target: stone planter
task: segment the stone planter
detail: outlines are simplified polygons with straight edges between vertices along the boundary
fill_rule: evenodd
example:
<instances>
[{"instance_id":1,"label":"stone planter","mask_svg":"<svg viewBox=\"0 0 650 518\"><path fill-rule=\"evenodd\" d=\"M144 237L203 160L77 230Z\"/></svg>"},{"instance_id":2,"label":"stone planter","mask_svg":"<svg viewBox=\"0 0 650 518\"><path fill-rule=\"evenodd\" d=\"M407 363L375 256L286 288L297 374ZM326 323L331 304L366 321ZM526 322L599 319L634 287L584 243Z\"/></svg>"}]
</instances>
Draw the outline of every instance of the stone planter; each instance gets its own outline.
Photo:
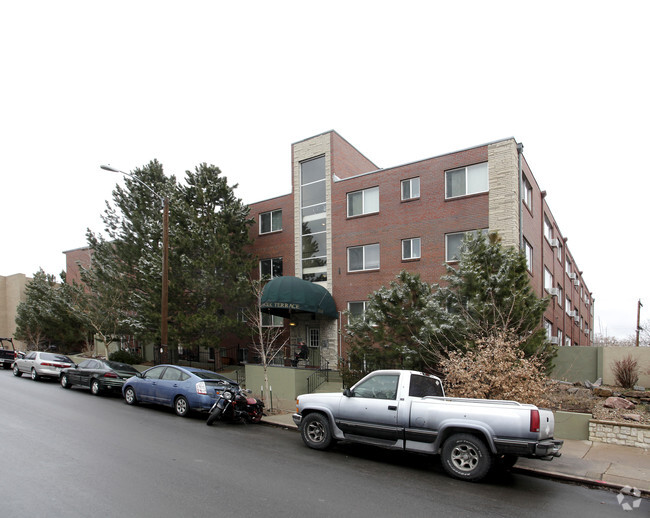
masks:
<instances>
[{"instance_id":1,"label":"stone planter","mask_svg":"<svg viewBox=\"0 0 650 518\"><path fill-rule=\"evenodd\" d=\"M604 421L591 419L589 422L589 440L619 445L638 447L646 450L650 449L650 425L638 424L631 424L627 422Z\"/></svg>"}]
</instances>

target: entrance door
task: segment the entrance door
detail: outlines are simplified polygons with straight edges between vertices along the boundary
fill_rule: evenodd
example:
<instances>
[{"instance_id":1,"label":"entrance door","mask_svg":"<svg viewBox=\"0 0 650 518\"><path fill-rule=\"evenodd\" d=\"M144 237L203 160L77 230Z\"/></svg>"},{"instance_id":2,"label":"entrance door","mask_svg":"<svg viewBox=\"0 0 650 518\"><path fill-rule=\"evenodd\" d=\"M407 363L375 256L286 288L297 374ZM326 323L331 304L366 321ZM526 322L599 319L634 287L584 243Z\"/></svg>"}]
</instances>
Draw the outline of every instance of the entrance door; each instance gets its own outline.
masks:
<instances>
[{"instance_id":1,"label":"entrance door","mask_svg":"<svg viewBox=\"0 0 650 518\"><path fill-rule=\"evenodd\" d=\"M320 327L307 327L307 343L309 351L309 358L307 361L308 365L312 366L321 367L320 344Z\"/></svg>"}]
</instances>

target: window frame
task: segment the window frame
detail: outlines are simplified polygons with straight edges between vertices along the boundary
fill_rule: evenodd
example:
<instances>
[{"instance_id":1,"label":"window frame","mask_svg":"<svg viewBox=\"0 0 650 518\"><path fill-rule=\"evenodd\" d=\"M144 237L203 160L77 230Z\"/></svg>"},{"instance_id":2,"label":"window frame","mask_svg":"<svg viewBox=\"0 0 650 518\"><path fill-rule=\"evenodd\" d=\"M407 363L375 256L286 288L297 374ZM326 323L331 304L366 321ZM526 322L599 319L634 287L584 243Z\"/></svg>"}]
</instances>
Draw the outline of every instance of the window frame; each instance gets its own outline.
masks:
<instances>
[{"instance_id":1,"label":"window frame","mask_svg":"<svg viewBox=\"0 0 650 518\"><path fill-rule=\"evenodd\" d=\"M421 259L421 237L415 237L413 238L407 238L401 240L401 255L403 261L410 261L417 260ZM404 246L407 241L411 243L410 247L411 251L411 257L405 257L405 253ZM417 241L418 254L415 257L413 254L413 242Z\"/></svg>"},{"instance_id":2,"label":"window frame","mask_svg":"<svg viewBox=\"0 0 650 518\"><path fill-rule=\"evenodd\" d=\"M282 209L275 209L270 211L266 211L259 214L259 221L258 219L259 227L259 235L264 235L276 232L279 232L283 230L282 215ZM281 224L279 229L273 229L273 222L274 221L273 214L280 212L280 220ZM270 231L263 231L263 224L262 219L264 216L268 216L270 220Z\"/></svg>"},{"instance_id":3,"label":"window frame","mask_svg":"<svg viewBox=\"0 0 650 518\"><path fill-rule=\"evenodd\" d=\"M445 171L445 200L454 199L462 197L485 193L489 192L489 167L487 161L448 170ZM468 175L471 168L474 168L485 165L486 179L486 189L484 190L468 192ZM449 193L449 182L448 175L454 173L461 171L464 170L465 177L464 182L464 193L451 196Z\"/></svg>"},{"instance_id":4,"label":"window frame","mask_svg":"<svg viewBox=\"0 0 650 518\"><path fill-rule=\"evenodd\" d=\"M401 179L400 186L400 197L401 201L406 201L418 199L420 198L420 176L414 177L402 180ZM404 198L404 187L407 182L409 186L408 191L409 189L409 196ZM414 195L413 190L413 184L414 180L417 180L417 195Z\"/></svg>"},{"instance_id":5,"label":"window frame","mask_svg":"<svg viewBox=\"0 0 650 518\"><path fill-rule=\"evenodd\" d=\"M380 270L380 243L371 243L373 244L358 245L347 247L347 263L348 273L362 272L367 271L375 271ZM362 259L363 267L360 269L356 269L352 270L350 267L350 251L355 249L362 249L363 253ZM366 249L369 247L375 247L376 245L378 252L378 266L371 268L366 267Z\"/></svg>"},{"instance_id":6,"label":"window frame","mask_svg":"<svg viewBox=\"0 0 650 518\"><path fill-rule=\"evenodd\" d=\"M265 258L259 260L259 278L261 279L263 278L262 269L262 263L266 261L270 261L270 267L271 275L269 276L269 280L279 277L283 276L283 257L274 257L272 258ZM273 275L274 268L273 267L274 261L278 262L279 260L282 272L280 275Z\"/></svg>"},{"instance_id":7,"label":"window frame","mask_svg":"<svg viewBox=\"0 0 650 518\"><path fill-rule=\"evenodd\" d=\"M367 309L368 301L348 301L348 322L357 321L357 319L365 322L366 318L365 314ZM353 315L351 311L351 304L360 304L364 307L360 315Z\"/></svg>"},{"instance_id":8,"label":"window frame","mask_svg":"<svg viewBox=\"0 0 650 518\"><path fill-rule=\"evenodd\" d=\"M460 256L456 259L448 259L449 254L448 237L451 236L455 236L460 234L464 236L469 233L476 235L480 233L485 236L486 232L486 229L472 229L474 230L469 230L458 232L451 232L445 234L445 263L456 263L460 261ZM462 247L462 240L461 245Z\"/></svg>"},{"instance_id":9,"label":"window frame","mask_svg":"<svg viewBox=\"0 0 650 518\"><path fill-rule=\"evenodd\" d=\"M553 240L554 232L553 226L550 220L547 216L548 215L544 214L543 223L543 228L544 236L547 240L549 243Z\"/></svg>"},{"instance_id":10,"label":"window frame","mask_svg":"<svg viewBox=\"0 0 650 518\"><path fill-rule=\"evenodd\" d=\"M363 216L371 214L375 214L379 213L380 209L379 190L379 186L374 186L350 192L346 194L347 209L347 217L351 218ZM361 198L362 200L361 204L362 206L361 213L357 214L350 214L350 195L361 194ZM376 192L377 194L377 210L367 211L366 208L366 194L371 191Z\"/></svg>"},{"instance_id":11,"label":"window frame","mask_svg":"<svg viewBox=\"0 0 650 518\"><path fill-rule=\"evenodd\" d=\"M524 251L526 259L527 269L529 273L533 273L534 250L531 244L524 238L523 241L524 247Z\"/></svg>"},{"instance_id":12,"label":"window frame","mask_svg":"<svg viewBox=\"0 0 650 518\"><path fill-rule=\"evenodd\" d=\"M549 267L544 266L544 288L546 292L549 292L554 286L554 281L552 272L547 268Z\"/></svg>"},{"instance_id":13,"label":"window frame","mask_svg":"<svg viewBox=\"0 0 650 518\"><path fill-rule=\"evenodd\" d=\"M532 196L533 192L531 183L528 180L525 174L522 174L522 200L531 213L533 212L533 200Z\"/></svg>"}]
</instances>

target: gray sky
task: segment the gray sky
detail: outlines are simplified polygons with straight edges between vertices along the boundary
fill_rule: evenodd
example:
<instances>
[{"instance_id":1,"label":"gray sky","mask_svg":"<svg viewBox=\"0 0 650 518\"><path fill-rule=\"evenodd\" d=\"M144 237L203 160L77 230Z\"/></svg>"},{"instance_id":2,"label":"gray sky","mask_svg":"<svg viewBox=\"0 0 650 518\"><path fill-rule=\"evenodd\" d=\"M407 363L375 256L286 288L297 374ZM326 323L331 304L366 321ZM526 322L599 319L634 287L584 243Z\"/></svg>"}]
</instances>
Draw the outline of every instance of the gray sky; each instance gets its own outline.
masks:
<instances>
[{"instance_id":1,"label":"gray sky","mask_svg":"<svg viewBox=\"0 0 650 518\"><path fill-rule=\"evenodd\" d=\"M177 178L203 161L218 165L246 203L290 192L290 143L333 128L380 167L389 167L512 136L525 145L524 152L590 289L596 299L596 331L621 337L635 332L637 299L644 301L642 320L650 318L649 242L647 238L649 178L644 150L648 148L650 111L648 70L650 2L548 1L276 1L221 2L217 1L26 1L4 3L0 15L1 78L0 83L0 192L2 196L0 275L32 274L40 268L57 275L65 266L63 251L85 245L86 227L100 232L103 207L120 176L98 169L101 163L129 171L156 158ZM616 181L627 178L627 187L619 188Z\"/></svg>"}]
</instances>

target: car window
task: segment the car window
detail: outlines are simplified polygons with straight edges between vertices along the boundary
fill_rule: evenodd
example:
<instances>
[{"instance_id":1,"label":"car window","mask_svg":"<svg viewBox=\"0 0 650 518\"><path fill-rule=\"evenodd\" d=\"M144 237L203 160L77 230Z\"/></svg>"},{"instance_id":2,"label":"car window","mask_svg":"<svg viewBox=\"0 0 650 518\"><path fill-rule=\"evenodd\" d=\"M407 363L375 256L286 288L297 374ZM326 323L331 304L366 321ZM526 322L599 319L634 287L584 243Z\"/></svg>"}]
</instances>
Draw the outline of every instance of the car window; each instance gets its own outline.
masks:
<instances>
[{"instance_id":1,"label":"car window","mask_svg":"<svg viewBox=\"0 0 650 518\"><path fill-rule=\"evenodd\" d=\"M25 359L30 360L32 360L36 358L36 352L30 352L25 358Z\"/></svg>"},{"instance_id":2,"label":"car window","mask_svg":"<svg viewBox=\"0 0 650 518\"><path fill-rule=\"evenodd\" d=\"M210 371L194 371L193 374L202 379L207 380L233 381L224 376L214 372Z\"/></svg>"},{"instance_id":3,"label":"car window","mask_svg":"<svg viewBox=\"0 0 650 518\"><path fill-rule=\"evenodd\" d=\"M143 376L144 378L153 379L160 379L160 377L163 372L166 368L165 366L157 366L159 367L154 367L146 371Z\"/></svg>"},{"instance_id":4,"label":"car window","mask_svg":"<svg viewBox=\"0 0 650 518\"><path fill-rule=\"evenodd\" d=\"M112 369L117 371L128 372L138 373L137 369L128 364L117 362L108 361L104 361L103 364Z\"/></svg>"},{"instance_id":5,"label":"car window","mask_svg":"<svg viewBox=\"0 0 650 518\"><path fill-rule=\"evenodd\" d=\"M79 364L79 368L83 368L84 369L89 368L89 366L92 362L92 360L85 360Z\"/></svg>"},{"instance_id":6,"label":"car window","mask_svg":"<svg viewBox=\"0 0 650 518\"><path fill-rule=\"evenodd\" d=\"M411 377L409 391L409 396L414 397L437 396L442 396L443 393L440 381L431 377L419 375L412 375Z\"/></svg>"},{"instance_id":7,"label":"car window","mask_svg":"<svg viewBox=\"0 0 650 518\"><path fill-rule=\"evenodd\" d=\"M88 368L93 369L102 369L103 371L103 366L102 362L96 360L92 360Z\"/></svg>"},{"instance_id":8,"label":"car window","mask_svg":"<svg viewBox=\"0 0 650 518\"><path fill-rule=\"evenodd\" d=\"M376 375L358 384L354 389L354 397L358 397L378 399L396 399L397 393L397 388L399 379L399 375Z\"/></svg>"},{"instance_id":9,"label":"car window","mask_svg":"<svg viewBox=\"0 0 650 518\"><path fill-rule=\"evenodd\" d=\"M161 379L165 380L176 381L181 381L183 372L179 370L174 368L168 367L170 368L167 368L163 375Z\"/></svg>"}]
</instances>

